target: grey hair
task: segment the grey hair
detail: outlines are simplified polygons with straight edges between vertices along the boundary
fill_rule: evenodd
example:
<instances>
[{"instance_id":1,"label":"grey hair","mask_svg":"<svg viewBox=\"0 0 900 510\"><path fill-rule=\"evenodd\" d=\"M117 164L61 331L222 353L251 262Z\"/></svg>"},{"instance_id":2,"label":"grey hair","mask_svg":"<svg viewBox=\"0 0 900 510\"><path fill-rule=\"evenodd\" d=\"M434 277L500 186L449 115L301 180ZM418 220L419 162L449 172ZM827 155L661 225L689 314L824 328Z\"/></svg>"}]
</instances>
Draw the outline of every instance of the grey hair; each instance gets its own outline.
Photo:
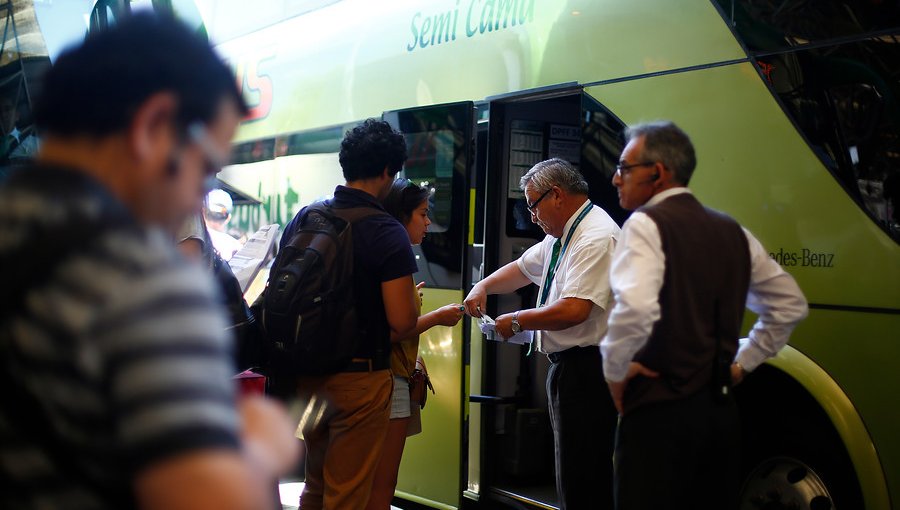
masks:
<instances>
[{"instance_id":1,"label":"grey hair","mask_svg":"<svg viewBox=\"0 0 900 510\"><path fill-rule=\"evenodd\" d=\"M543 192L557 186L571 194L588 194L588 185L581 173L568 162L558 157L536 163L520 180L520 187L523 191L529 183L536 192Z\"/></svg>"},{"instance_id":2,"label":"grey hair","mask_svg":"<svg viewBox=\"0 0 900 510\"><path fill-rule=\"evenodd\" d=\"M643 136L644 144L642 156L644 161L660 162L667 168L673 172L677 182L683 185L687 185L696 166L696 157L693 145L688 135L671 121L656 121L628 127L625 131L626 143Z\"/></svg>"}]
</instances>

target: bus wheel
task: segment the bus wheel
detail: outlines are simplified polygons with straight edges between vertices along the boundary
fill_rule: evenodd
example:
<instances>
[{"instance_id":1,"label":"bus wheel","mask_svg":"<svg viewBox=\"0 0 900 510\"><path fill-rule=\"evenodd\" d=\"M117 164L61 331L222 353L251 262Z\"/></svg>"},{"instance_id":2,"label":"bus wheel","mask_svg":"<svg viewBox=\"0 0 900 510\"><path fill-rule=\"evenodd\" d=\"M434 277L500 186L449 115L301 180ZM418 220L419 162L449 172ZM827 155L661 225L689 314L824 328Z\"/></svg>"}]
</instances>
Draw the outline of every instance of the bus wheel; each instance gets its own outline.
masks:
<instances>
[{"instance_id":1,"label":"bus wheel","mask_svg":"<svg viewBox=\"0 0 900 510\"><path fill-rule=\"evenodd\" d=\"M739 496L740 510L853 510L864 508L862 493L852 462L840 436L821 407L804 388L786 374L765 364L734 389L741 418L742 442L742 486Z\"/></svg>"},{"instance_id":2,"label":"bus wheel","mask_svg":"<svg viewBox=\"0 0 900 510\"><path fill-rule=\"evenodd\" d=\"M796 510L829 510L835 508L830 494L824 482L817 472L798 459L789 457L773 457L761 461L748 475L744 481L739 498L739 510L756 510L760 509L773 510L787 509Z\"/></svg>"}]
</instances>

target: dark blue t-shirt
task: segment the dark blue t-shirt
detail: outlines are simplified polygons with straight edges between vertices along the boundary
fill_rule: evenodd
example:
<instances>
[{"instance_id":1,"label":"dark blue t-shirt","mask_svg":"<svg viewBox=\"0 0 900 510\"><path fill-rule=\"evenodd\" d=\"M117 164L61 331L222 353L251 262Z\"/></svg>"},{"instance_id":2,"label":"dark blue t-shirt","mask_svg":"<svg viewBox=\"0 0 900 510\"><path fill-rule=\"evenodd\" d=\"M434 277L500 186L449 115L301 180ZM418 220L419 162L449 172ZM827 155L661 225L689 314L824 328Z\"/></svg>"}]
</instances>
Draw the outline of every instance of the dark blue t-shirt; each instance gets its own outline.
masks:
<instances>
[{"instance_id":1,"label":"dark blue t-shirt","mask_svg":"<svg viewBox=\"0 0 900 510\"><path fill-rule=\"evenodd\" d=\"M369 340L361 342L356 357L376 359L381 367L387 368L390 352L390 330L386 315L381 289L381 283L414 274L417 268L407 231L395 218L386 214L369 216L361 219L353 225L354 265L354 275L356 306L360 319L360 333ZM335 208L369 207L384 211L380 202L373 196L363 191L343 186L337 186L332 203ZM294 235L299 219L305 212L305 207L286 226L279 245L281 250Z\"/></svg>"}]
</instances>

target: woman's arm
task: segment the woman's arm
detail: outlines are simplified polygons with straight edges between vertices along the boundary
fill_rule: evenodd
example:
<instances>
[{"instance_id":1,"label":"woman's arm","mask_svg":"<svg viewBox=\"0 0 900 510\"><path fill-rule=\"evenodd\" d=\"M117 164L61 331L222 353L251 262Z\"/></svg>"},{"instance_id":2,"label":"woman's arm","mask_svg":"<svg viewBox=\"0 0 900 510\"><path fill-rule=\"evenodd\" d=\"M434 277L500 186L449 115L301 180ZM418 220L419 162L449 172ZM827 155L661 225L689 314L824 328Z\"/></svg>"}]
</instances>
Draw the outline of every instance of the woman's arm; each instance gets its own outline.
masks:
<instances>
[{"instance_id":1,"label":"woman's arm","mask_svg":"<svg viewBox=\"0 0 900 510\"><path fill-rule=\"evenodd\" d=\"M415 328L411 331L398 335L392 330L391 341L396 342L412 337L417 336L431 328L438 325L451 327L457 324L464 314L464 307L458 303L449 304L420 316L417 321Z\"/></svg>"}]
</instances>

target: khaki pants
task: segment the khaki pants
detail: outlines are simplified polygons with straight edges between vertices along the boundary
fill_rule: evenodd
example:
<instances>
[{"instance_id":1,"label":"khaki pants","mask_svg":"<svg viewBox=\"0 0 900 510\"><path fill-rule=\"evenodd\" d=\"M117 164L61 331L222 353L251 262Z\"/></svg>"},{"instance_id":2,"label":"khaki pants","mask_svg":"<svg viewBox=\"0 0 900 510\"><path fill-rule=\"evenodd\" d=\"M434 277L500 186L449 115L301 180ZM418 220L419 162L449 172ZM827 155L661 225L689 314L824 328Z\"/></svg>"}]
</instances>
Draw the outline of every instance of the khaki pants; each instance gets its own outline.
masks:
<instances>
[{"instance_id":1,"label":"khaki pants","mask_svg":"<svg viewBox=\"0 0 900 510\"><path fill-rule=\"evenodd\" d=\"M298 429L306 445L306 481L300 502L302 510L331 510L364 509L367 504L389 422L392 379L389 369L372 372L350 372L318 377L301 377L298 381L298 398L305 408Z\"/></svg>"}]
</instances>

